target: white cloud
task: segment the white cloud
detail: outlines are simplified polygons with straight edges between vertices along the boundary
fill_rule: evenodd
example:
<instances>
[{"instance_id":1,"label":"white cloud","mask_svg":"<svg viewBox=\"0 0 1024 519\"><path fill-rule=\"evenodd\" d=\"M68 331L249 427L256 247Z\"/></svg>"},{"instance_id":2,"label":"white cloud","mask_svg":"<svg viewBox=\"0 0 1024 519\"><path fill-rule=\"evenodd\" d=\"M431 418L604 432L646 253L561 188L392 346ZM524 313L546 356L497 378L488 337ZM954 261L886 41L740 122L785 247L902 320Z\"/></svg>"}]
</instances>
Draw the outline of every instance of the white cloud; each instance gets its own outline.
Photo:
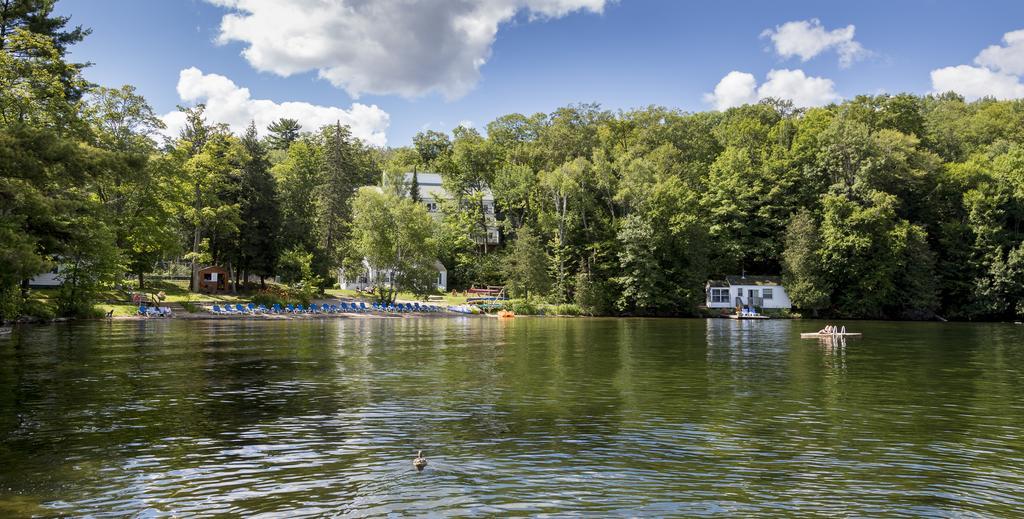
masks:
<instances>
[{"instance_id":1,"label":"white cloud","mask_svg":"<svg viewBox=\"0 0 1024 519\"><path fill-rule=\"evenodd\" d=\"M252 99L249 89L237 86L230 78L216 74L205 74L199 69L192 67L181 71L177 88L181 101L192 103L205 103L207 120L216 123L226 123L236 132L244 131L252 120L262 132L271 122L281 118L294 118L307 130L314 130L324 125L339 122L349 126L354 136L370 144L381 146L386 144L385 131L389 124L389 114L376 106L354 103L349 109L298 102L276 102L264 99ZM172 112L162 117L167 126L166 134L176 137L184 124L184 116L179 112Z\"/></svg>"},{"instance_id":2,"label":"white cloud","mask_svg":"<svg viewBox=\"0 0 1024 519\"><path fill-rule=\"evenodd\" d=\"M757 81L752 74L738 71L731 71L718 82L713 93L704 94L704 101L711 104L718 110L724 110L728 108L755 102L756 98Z\"/></svg>"},{"instance_id":3,"label":"white cloud","mask_svg":"<svg viewBox=\"0 0 1024 519\"><path fill-rule=\"evenodd\" d=\"M1024 98L1024 86L1020 77L1024 72L1024 29L1003 34L1004 46L992 45L982 50L974 60L978 66L964 65L950 66L932 70L930 74L934 93L953 91L970 100L986 97L993 97L997 99L1009 99Z\"/></svg>"},{"instance_id":4,"label":"white cloud","mask_svg":"<svg viewBox=\"0 0 1024 519\"><path fill-rule=\"evenodd\" d=\"M839 64L843 69L849 66L855 61L863 58L871 54L860 43L854 40L855 26L851 25L828 31L817 18L812 20L791 21L771 29L766 29L760 36L770 38L778 55L784 58L791 58L797 55L804 62L830 49L835 49L839 56Z\"/></svg>"},{"instance_id":5,"label":"white cloud","mask_svg":"<svg viewBox=\"0 0 1024 519\"><path fill-rule=\"evenodd\" d=\"M219 41L224 43L237 41L247 45L242 54L254 68L284 76L315 70L320 76L357 98L360 94L395 94L410 98L437 91L450 99L458 98L472 89L480 78L480 68L488 61L499 26L525 11L530 20L559 18L575 11L602 12L606 0L245 0L206 0L232 10L222 18Z\"/></svg>"},{"instance_id":6,"label":"white cloud","mask_svg":"<svg viewBox=\"0 0 1024 519\"><path fill-rule=\"evenodd\" d=\"M983 97L993 97L999 99L1012 99L1024 97L1024 86L1018 76L994 71L987 68L963 65L942 68L931 71L931 78L934 92L939 93L950 91L957 92L969 100L973 100Z\"/></svg>"},{"instance_id":7,"label":"white cloud","mask_svg":"<svg viewBox=\"0 0 1024 519\"><path fill-rule=\"evenodd\" d=\"M1024 29L1005 33L1003 39L1005 46L993 45L983 50L974 60L976 64L1008 74L1019 75L1024 74Z\"/></svg>"},{"instance_id":8,"label":"white cloud","mask_svg":"<svg viewBox=\"0 0 1024 519\"><path fill-rule=\"evenodd\" d=\"M755 102L769 97L789 100L799 107L819 106L838 101L842 98L836 93L834 82L826 78L808 76L801 70L780 69L768 71L766 82L758 86L755 78L752 74L736 71L729 72L716 86L714 93L704 94L705 101L714 105L716 109L720 110Z\"/></svg>"},{"instance_id":9,"label":"white cloud","mask_svg":"<svg viewBox=\"0 0 1024 519\"><path fill-rule=\"evenodd\" d=\"M770 97L791 100L795 106L802 107L820 106L838 101L842 98L835 92L834 82L830 79L818 77L809 77L801 70L793 70L770 70L767 76L768 80L758 88L758 98L762 99Z\"/></svg>"}]
</instances>

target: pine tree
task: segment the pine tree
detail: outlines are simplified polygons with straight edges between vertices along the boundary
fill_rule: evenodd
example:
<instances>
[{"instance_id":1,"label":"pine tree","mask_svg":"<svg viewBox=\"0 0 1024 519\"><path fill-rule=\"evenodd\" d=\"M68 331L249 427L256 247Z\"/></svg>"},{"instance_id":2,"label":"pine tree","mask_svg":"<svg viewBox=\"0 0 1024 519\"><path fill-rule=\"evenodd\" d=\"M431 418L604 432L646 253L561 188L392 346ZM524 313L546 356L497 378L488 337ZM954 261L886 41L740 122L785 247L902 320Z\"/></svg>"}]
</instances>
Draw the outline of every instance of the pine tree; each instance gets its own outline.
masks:
<instances>
[{"instance_id":1,"label":"pine tree","mask_svg":"<svg viewBox=\"0 0 1024 519\"><path fill-rule=\"evenodd\" d=\"M418 203L421 201L420 188L419 190L418 174L416 170L414 169L409 191L409 195L413 202Z\"/></svg>"},{"instance_id":2,"label":"pine tree","mask_svg":"<svg viewBox=\"0 0 1024 519\"><path fill-rule=\"evenodd\" d=\"M282 118L270 124L267 129L270 133L267 138L268 145L273 149L287 150L291 143L298 139L302 127L297 120L285 118Z\"/></svg>"},{"instance_id":3,"label":"pine tree","mask_svg":"<svg viewBox=\"0 0 1024 519\"><path fill-rule=\"evenodd\" d=\"M351 217L351 200L359 184L360 172L349 128L338 123L325 127L323 131L324 161L319 185L316 190L317 232L322 256L316 259L317 266L314 270L317 275L326 276L329 270L339 265L343 256L340 245L349 236Z\"/></svg>"},{"instance_id":4,"label":"pine tree","mask_svg":"<svg viewBox=\"0 0 1024 519\"><path fill-rule=\"evenodd\" d=\"M255 124L251 123L241 142L248 152L248 159L243 165L241 173L240 214L241 218L240 233L240 269L260 277L262 286L265 277L273 275L279 254L278 235L280 216L279 204L275 194L276 184L274 177L269 173L269 163L264 145L258 140Z\"/></svg>"},{"instance_id":5,"label":"pine tree","mask_svg":"<svg viewBox=\"0 0 1024 519\"><path fill-rule=\"evenodd\" d=\"M11 51L9 43L19 29L48 37L62 60L66 56L68 47L81 41L90 34L92 30L77 26L69 30L65 29L71 18L67 16L53 16L53 11L56 0L0 0L0 50ZM68 100L76 101L81 99L86 90L83 84L77 80L81 71L91 63L69 63L67 69L61 72L61 80Z\"/></svg>"}]
</instances>

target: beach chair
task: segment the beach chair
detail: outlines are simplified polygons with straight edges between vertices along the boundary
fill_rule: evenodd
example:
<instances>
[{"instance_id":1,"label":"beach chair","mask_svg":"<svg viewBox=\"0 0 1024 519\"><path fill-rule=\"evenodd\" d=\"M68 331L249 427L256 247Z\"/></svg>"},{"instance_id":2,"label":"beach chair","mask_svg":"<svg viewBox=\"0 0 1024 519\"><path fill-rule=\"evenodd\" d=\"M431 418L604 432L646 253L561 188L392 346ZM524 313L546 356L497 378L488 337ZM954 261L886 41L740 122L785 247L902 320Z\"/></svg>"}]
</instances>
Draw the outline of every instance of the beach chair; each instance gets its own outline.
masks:
<instances>
[{"instance_id":1,"label":"beach chair","mask_svg":"<svg viewBox=\"0 0 1024 519\"><path fill-rule=\"evenodd\" d=\"M138 315L143 316L148 316L147 314L146 307L141 305L138 308Z\"/></svg>"},{"instance_id":2,"label":"beach chair","mask_svg":"<svg viewBox=\"0 0 1024 519\"><path fill-rule=\"evenodd\" d=\"M235 305L235 309L237 313L244 314L242 313L247 313L246 309L241 304L237 303Z\"/></svg>"},{"instance_id":3,"label":"beach chair","mask_svg":"<svg viewBox=\"0 0 1024 519\"><path fill-rule=\"evenodd\" d=\"M368 308L365 302L359 302L359 311L363 313L365 313L366 312Z\"/></svg>"},{"instance_id":4,"label":"beach chair","mask_svg":"<svg viewBox=\"0 0 1024 519\"><path fill-rule=\"evenodd\" d=\"M249 303L248 302L247 307L249 313L253 314L257 313L257 308L253 303Z\"/></svg>"},{"instance_id":5,"label":"beach chair","mask_svg":"<svg viewBox=\"0 0 1024 519\"><path fill-rule=\"evenodd\" d=\"M271 306L270 311L271 313L278 314L282 313L282 308L280 304L279 303L275 303Z\"/></svg>"},{"instance_id":6,"label":"beach chair","mask_svg":"<svg viewBox=\"0 0 1024 519\"><path fill-rule=\"evenodd\" d=\"M262 304L259 304L256 309L258 313L265 314L270 313L270 312L269 308Z\"/></svg>"},{"instance_id":7,"label":"beach chair","mask_svg":"<svg viewBox=\"0 0 1024 519\"><path fill-rule=\"evenodd\" d=\"M292 304L288 303L285 307L288 313L293 313L295 312L295 308Z\"/></svg>"},{"instance_id":8,"label":"beach chair","mask_svg":"<svg viewBox=\"0 0 1024 519\"><path fill-rule=\"evenodd\" d=\"M307 312L304 306L305 305L299 304L295 307L295 312L298 313L305 313Z\"/></svg>"}]
</instances>

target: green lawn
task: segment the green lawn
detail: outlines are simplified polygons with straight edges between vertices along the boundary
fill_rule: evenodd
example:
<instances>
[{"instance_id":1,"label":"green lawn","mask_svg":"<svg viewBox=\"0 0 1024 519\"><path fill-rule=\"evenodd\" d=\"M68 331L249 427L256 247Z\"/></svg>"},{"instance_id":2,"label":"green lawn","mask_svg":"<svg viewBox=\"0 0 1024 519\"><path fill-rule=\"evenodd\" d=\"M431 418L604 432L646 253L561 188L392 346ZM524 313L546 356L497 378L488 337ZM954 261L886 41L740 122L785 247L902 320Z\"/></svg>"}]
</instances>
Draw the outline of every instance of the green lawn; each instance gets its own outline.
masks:
<instances>
[{"instance_id":1,"label":"green lawn","mask_svg":"<svg viewBox=\"0 0 1024 519\"><path fill-rule=\"evenodd\" d=\"M166 297L163 301L180 303L200 300L204 301L221 302L244 302L248 301L247 294L217 294L193 293L188 290L189 280L152 280L146 282L145 288L141 291L147 294L153 294L163 291Z\"/></svg>"}]
</instances>

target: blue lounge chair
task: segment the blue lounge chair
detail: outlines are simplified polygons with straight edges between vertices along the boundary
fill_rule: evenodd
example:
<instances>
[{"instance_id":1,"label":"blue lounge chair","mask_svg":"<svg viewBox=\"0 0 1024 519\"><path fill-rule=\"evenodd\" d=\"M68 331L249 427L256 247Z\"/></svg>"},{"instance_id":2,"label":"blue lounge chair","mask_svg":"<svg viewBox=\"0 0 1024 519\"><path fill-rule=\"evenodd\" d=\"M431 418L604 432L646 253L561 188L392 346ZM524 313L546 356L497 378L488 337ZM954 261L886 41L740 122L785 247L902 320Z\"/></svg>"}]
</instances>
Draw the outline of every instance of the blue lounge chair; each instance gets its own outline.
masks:
<instances>
[{"instance_id":1,"label":"blue lounge chair","mask_svg":"<svg viewBox=\"0 0 1024 519\"><path fill-rule=\"evenodd\" d=\"M146 308L145 306L139 306L138 309L138 315L145 316L147 315Z\"/></svg>"},{"instance_id":2,"label":"blue lounge chair","mask_svg":"<svg viewBox=\"0 0 1024 519\"><path fill-rule=\"evenodd\" d=\"M292 304L288 303L287 305L286 303L286 309L289 313L293 313L295 312L295 308Z\"/></svg>"},{"instance_id":3,"label":"blue lounge chair","mask_svg":"<svg viewBox=\"0 0 1024 519\"><path fill-rule=\"evenodd\" d=\"M306 313L306 310L302 304L298 304L295 308L295 312L298 313Z\"/></svg>"},{"instance_id":4,"label":"blue lounge chair","mask_svg":"<svg viewBox=\"0 0 1024 519\"><path fill-rule=\"evenodd\" d=\"M272 306L270 311L275 314L279 314L282 313L282 308L280 304L275 302Z\"/></svg>"},{"instance_id":5,"label":"blue lounge chair","mask_svg":"<svg viewBox=\"0 0 1024 519\"><path fill-rule=\"evenodd\" d=\"M219 314L223 312L222 311L219 305L215 304L212 307L211 312L215 314Z\"/></svg>"},{"instance_id":6,"label":"blue lounge chair","mask_svg":"<svg viewBox=\"0 0 1024 519\"><path fill-rule=\"evenodd\" d=\"M253 314L257 313L257 306L252 303L248 303L247 306L248 312Z\"/></svg>"},{"instance_id":7,"label":"blue lounge chair","mask_svg":"<svg viewBox=\"0 0 1024 519\"><path fill-rule=\"evenodd\" d=\"M368 309L366 304L364 303L366 302L360 302L359 305L359 309L360 311L365 313L367 310Z\"/></svg>"}]
</instances>

